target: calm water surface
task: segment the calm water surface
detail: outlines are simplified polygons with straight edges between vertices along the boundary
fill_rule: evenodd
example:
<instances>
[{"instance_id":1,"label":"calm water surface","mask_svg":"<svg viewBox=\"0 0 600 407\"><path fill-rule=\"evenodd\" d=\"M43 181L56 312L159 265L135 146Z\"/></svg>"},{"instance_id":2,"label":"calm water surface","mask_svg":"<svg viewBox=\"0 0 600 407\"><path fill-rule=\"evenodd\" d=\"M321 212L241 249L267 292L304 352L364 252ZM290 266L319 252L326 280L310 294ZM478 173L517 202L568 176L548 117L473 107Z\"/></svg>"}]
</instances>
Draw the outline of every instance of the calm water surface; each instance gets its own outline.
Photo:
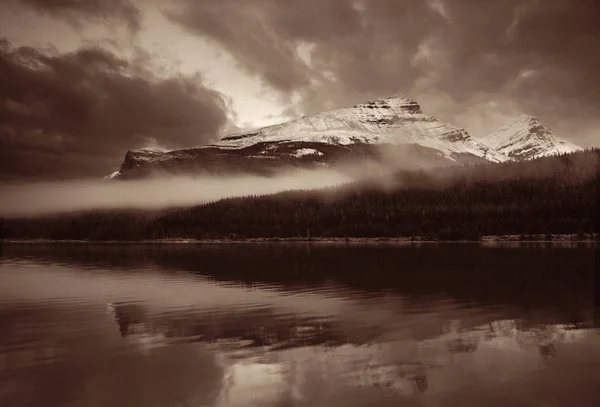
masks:
<instances>
[{"instance_id":1,"label":"calm water surface","mask_svg":"<svg viewBox=\"0 0 600 407\"><path fill-rule=\"evenodd\" d=\"M0 263L0 406L489 406L600 406L600 332L594 307L594 249L590 246L527 245L488 247L472 244L420 245L240 245L5 245Z\"/></svg>"}]
</instances>

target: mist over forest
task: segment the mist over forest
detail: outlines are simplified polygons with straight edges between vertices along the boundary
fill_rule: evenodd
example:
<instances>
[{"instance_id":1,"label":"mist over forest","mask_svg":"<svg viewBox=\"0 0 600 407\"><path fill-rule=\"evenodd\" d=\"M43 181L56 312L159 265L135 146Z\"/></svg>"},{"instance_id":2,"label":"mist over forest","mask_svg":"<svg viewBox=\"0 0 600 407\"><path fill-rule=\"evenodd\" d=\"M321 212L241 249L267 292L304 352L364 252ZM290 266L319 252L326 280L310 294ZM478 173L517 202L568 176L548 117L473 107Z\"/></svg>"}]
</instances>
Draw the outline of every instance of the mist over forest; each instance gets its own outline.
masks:
<instances>
[{"instance_id":1,"label":"mist over forest","mask_svg":"<svg viewBox=\"0 0 600 407\"><path fill-rule=\"evenodd\" d=\"M486 235L573 234L583 237L597 232L598 216L599 149L544 158L529 161L446 167L415 171L399 171L374 181L365 179L351 182L341 176L319 177L317 173L307 173L307 183L313 184L318 178L324 188L308 189L300 182L286 183L283 178L267 179L250 178L256 183L248 184L239 179L239 188L233 190L244 196L220 198L213 184L213 196L204 192L205 203L190 205L193 200L178 200L171 189L156 189L165 207L143 201L148 197L138 195L136 200L126 201L135 194L121 195L121 207L102 207L91 211L94 196L77 211L69 214L49 213L60 208L61 203L48 203L31 194L32 204L22 203L23 213L5 220L4 237L8 239L32 239L116 241L178 238L207 240L216 239L283 238L403 237L438 240L477 240ZM101 186L118 194L121 188L135 187L136 183L157 181L115 181ZM189 192L189 185L182 188L187 197L198 198ZM288 185L288 191L271 194ZM221 187L231 191L231 185L226 182ZM62 194L63 199L69 200L69 194ZM69 205L68 210L78 209Z\"/></svg>"}]
</instances>

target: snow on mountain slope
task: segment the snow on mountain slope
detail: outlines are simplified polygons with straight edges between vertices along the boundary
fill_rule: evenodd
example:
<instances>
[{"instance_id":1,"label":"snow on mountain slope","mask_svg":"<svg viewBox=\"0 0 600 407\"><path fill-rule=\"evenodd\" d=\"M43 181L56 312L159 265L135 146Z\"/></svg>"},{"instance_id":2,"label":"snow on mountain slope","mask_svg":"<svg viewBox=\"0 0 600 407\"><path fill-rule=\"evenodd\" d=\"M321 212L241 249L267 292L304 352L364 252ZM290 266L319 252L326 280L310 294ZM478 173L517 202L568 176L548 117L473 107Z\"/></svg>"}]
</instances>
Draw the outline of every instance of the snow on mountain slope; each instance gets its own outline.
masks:
<instances>
[{"instance_id":1,"label":"snow on mountain slope","mask_svg":"<svg viewBox=\"0 0 600 407\"><path fill-rule=\"evenodd\" d=\"M374 158L384 161L389 165L401 165L403 169L484 161L497 162L529 159L581 150L581 148L556 136L535 117L524 115L494 133L480 139L474 139L464 130L442 122L423 113L416 101L398 97L388 97L337 110L319 113L291 121L225 137L213 144L196 148L170 151L155 147L128 151L120 170L106 178L138 178L158 174L187 173L191 174L208 173L212 174L241 173L272 174L284 167L327 167Z\"/></svg>"},{"instance_id":2,"label":"snow on mountain slope","mask_svg":"<svg viewBox=\"0 0 600 407\"><path fill-rule=\"evenodd\" d=\"M120 175L120 171L115 171L110 174L106 176L102 179L107 180L113 179L119 176Z\"/></svg>"},{"instance_id":3,"label":"snow on mountain slope","mask_svg":"<svg viewBox=\"0 0 600 407\"><path fill-rule=\"evenodd\" d=\"M317 143L326 143L335 145L370 144L412 144L437 150L444 156L452 160L452 154L469 154L496 162L506 161L506 157L491 150L475 140L464 130L441 122L433 117L425 115L417 103L408 99L396 97L390 97L356 105L352 107L320 113L277 125L268 126L251 132L231 135L210 146L225 149L239 149L262 143L304 142Z\"/></svg>"},{"instance_id":4,"label":"snow on mountain slope","mask_svg":"<svg viewBox=\"0 0 600 407\"><path fill-rule=\"evenodd\" d=\"M311 155L317 155L322 157L323 153L315 149L307 148L301 148L303 149L298 149L293 153L291 154L295 157L301 157Z\"/></svg>"},{"instance_id":5,"label":"snow on mountain slope","mask_svg":"<svg viewBox=\"0 0 600 407\"><path fill-rule=\"evenodd\" d=\"M522 115L512 122L508 123L496 132L482 138L479 141L490 149L505 155L511 159L518 160L531 159L559 154L575 152L583 149L576 145L558 137L550 130L542 125L538 118L528 115Z\"/></svg>"}]
</instances>

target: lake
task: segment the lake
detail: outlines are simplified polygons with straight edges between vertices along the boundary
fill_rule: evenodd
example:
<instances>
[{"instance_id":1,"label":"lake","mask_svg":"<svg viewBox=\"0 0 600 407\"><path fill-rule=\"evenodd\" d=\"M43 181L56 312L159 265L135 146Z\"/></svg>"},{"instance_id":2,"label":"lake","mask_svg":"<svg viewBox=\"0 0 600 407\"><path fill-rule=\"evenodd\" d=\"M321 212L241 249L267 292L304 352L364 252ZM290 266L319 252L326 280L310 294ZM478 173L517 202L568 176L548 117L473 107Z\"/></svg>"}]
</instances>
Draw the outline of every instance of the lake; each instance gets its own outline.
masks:
<instances>
[{"instance_id":1,"label":"lake","mask_svg":"<svg viewBox=\"0 0 600 407\"><path fill-rule=\"evenodd\" d=\"M595 266L594 247L589 244L304 244L106 244L5 244L0 263L0 406L487 406L600 406L600 323L594 307Z\"/></svg>"}]
</instances>

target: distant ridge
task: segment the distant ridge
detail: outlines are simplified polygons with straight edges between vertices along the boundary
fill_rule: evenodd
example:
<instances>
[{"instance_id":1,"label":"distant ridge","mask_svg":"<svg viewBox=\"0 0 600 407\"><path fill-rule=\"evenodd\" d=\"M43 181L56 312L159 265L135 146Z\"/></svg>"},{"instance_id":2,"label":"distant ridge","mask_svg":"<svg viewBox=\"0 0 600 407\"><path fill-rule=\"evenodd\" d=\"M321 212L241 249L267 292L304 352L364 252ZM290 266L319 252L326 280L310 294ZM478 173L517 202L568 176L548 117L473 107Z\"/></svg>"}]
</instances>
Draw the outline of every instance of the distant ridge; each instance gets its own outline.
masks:
<instances>
[{"instance_id":1,"label":"distant ridge","mask_svg":"<svg viewBox=\"0 0 600 407\"><path fill-rule=\"evenodd\" d=\"M509 122L497 131L478 140L483 144L489 148L498 152L513 160L531 159L559 154L570 153L583 150L582 148L557 136L549 129L542 125L538 118L530 115L521 115L513 121Z\"/></svg>"},{"instance_id":2,"label":"distant ridge","mask_svg":"<svg viewBox=\"0 0 600 407\"><path fill-rule=\"evenodd\" d=\"M285 167L318 168L335 166L342 162L358 162L361 158L380 159L382 155L404 169L419 165L431 166L489 161L494 162L529 159L581 150L581 148L558 137L540 123L536 117L523 115L494 133L480 139L472 138L467 131L445 123L425 114L418 103L410 99L393 96L361 103L351 107L323 112L290 121L224 137L220 141L198 148L171 151L152 147L128 151L120 170L106 177L111 179L128 178L139 178L152 175L181 173L190 174L221 174L234 173L273 174Z\"/></svg>"}]
</instances>

